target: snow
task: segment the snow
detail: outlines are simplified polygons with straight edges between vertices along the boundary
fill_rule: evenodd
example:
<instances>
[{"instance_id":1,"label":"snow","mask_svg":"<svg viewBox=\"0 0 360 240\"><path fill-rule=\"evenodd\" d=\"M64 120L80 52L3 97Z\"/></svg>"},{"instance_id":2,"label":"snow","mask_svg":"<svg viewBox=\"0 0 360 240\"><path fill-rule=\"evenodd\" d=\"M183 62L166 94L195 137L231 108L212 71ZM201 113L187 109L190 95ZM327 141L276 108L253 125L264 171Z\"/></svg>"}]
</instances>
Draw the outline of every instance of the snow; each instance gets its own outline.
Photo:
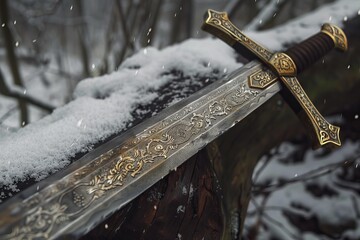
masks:
<instances>
[{"instance_id":1,"label":"snow","mask_svg":"<svg viewBox=\"0 0 360 240\"><path fill-rule=\"evenodd\" d=\"M284 143L280 146L279 151L279 155L277 155L273 161L274 163L267 166L267 171L263 172L258 176L257 181L264 182L280 178L279 173L282 178L290 179L291 178L298 178L309 170L309 165L313 169L320 169L325 166L328 166L332 164L341 163L339 160L340 159L351 157L354 153L360 147L358 143L348 142L342 143L341 151L335 151L330 154L331 155L318 157L316 156L324 149L319 149L315 151L307 151L304 157L304 162L287 164L274 164L276 162L281 162L281 159L286 159L296 148L289 143ZM321 159L321 161L316 161L316 159Z\"/></svg>"},{"instance_id":2,"label":"snow","mask_svg":"<svg viewBox=\"0 0 360 240\"><path fill-rule=\"evenodd\" d=\"M176 69L189 75L190 84L197 84L197 75L211 75L214 68L225 74L241 66L235 59L234 51L219 40L203 39L205 40L189 40L177 45L160 50L149 48L143 49L123 63L118 71L101 77L86 79L78 84L73 95L74 99L68 104L55 110L52 114L15 132L0 127L0 188L17 190L17 182L32 178L38 181L68 165L76 153L89 151L97 143L116 133L122 132L133 119L132 113L145 114L137 106L161 97L155 91L173 80L171 75L161 75ZM334 187L339 195L317 198L306 191L306 184L314 183L313 179L289 184L270 194L264 209L271 217L263 217L268 229L260 229L258 239L269 239L274 236L278 239L290 239L301 234L304 239L320 239L313 232L303 233L290 223L280 210L287 209L306 217L314 215L320 220L320 224L327 226L339 225L343 222L355 222L357 228L344 231L343 237L356 238L360 237L360 221L353 209L354 203L359 209L360 201L353 191L338 187L334 183L342 183L335 176L343 171L337 168L333 173L317 178L315 183L322 187ZM271 50L281 50L288 44L298 42L319 31L321 23L330 22L341 26L343 21L359 13L360 0L338 0L303 16L271 29L263 31L246 30L248 35ZM281 159L289 158L292 152L296 151L297 147L289 143L283 143L266 168L258 177L255 183L265 183L276 184L281 181L299 179L315 168L319 169L329 164L337 164L358 153L360 143L347 141L340 150L320 159L316 156L322 152L307 151L303 163L282 164ZM256 222L258 215L248 215L245 226L251 225ZM258 211L254 202L249 206L249 213ZM274 5L258 17L264 17L274 10ZM305 209L292 208L292 203L300 203ZM191 184L188 193L191 200L195 187ZM253 200L259 202L263 201L263 196L258 196ZM5 198L7 193L0 192L0 199ZM178 206L177 212L183 212L183 206ZM160 197L154 194L152 201ZM171 104L182 99L174 99ZM73 64L74 69L81 66ZM183 189L183 194L187 193L187 189Z\"/></svg>"},{"instance_id":3,"label":"snow","mask_svg":"<svg viewBox=\"0 0 360 240\"><path fill-rule=\"evenodd\" d=\"M358 9L360 9L360 0L339 0L323 6L322 7L293 20L289 21L282 25L263 31L249 31L245 28L245 33L254 40L273 50L282 50L286 44L299 42L309 37L319 31L320 31L321 25L328 22L336 25L342 28L344 18L350 19L352 17L358 14Z\"/></svg>"},{"instance_id":4,"label":"snow","mask_svg":"<svg viewBox=\"0 0 360 240\"><path fill-rule=\"evenodd\" d=\"M0 139L0 186L11 186L12 189L16 188L16 182L32 178L38 181L70 164L70 159L80 152L85 152L91 149L95 143L105 139L111 135L122 131L133 118L131 114L139 104L145 104L160 96L150 90L157 89L172 80L171 76L160 76L165 71L178 70L184 72L191 78L199 74L206 76L211 74L214 69L222 70L226 68L231 71L242 65L235 62L235 52L220 41L208 39L205 40L189 40L179 44L160 51L153 48L148 48L127 59L120 67L119 71L100 77L88 79L80 82L74 91L74 100L68 104L55 110L52 114L11 134L7 134ZM216 49L216 51L209 51L209 49ZM207 67L210 62L211 68Z\"/></svg>"},{"instance_id":5,"label":"snow","mask_svg":"<svg viewBox=\"0 0 360 240\"><path fill-rule=\"evenodd\" d=\"M149 90L156 89L171 81L171 77L161 76L159 73L174 70L180 70L191 76L208 74L213 68L225 73L230 72L241 65L234 61L234 52L219 40L189 40L181 44L160 51L154 48L146 48L124 62L120 67L120 71L104 76L85 80L80 82L74 91L74 100L65 106L57 109L49 116L22 129L15 133L11 133L6 129L1 129L2 136L0 140L0 185L10 185L29 177L39 180L69 164L69 159L78 152L91 150L93 144L115 133L121 132L132 118L131 114L139 104L145 103L159 97ZM284 43L299 41L319 30L319 26L331 16L331 22L341 25L343 18L350 18L357 13L356 9L360 9L360 0L340 0L329 4L315 11L270 30L259 32L250 31L248 34L271 49L283 49ZM180 100L175 98L174 102Z\"/></svg>"},{"instance_id":6,"label":"snow","mask_svg":"<svg viewBox=\"0 0 360 240\"><path fill-rule=\"evenodd\" d=\"M264 221L271 230L267 231L263 229L259 232L259 239L269 239L271 234L277 236L277 239L291 239L302 234L304 238L300 239L324 239L323 235L319 236L312 232L303 232L290 222L288 218L284 215L284 211L289 211L308 219L315 216L318 221L317 227L331 235L341 231L337 228L344 226L342 237L358 238L360 225L360 220L353 208L357 209L360 205L360 200L354 190L360 187L347 185L352 182L346 182L343 188L340 184L342 180L339 176L343 171L341 167L347 160L360 157L360 141L345 141L340 151L334 151L327 155L319 157L322 150L314 151L310 149L306 150L303 161L299 162L288 162L293 154L297 149L296 145L286 142L281 144L277 149L272 151L273 155L269 159L263 158L257 166L254 176L254 185L273 186L269 191L265 204L260 206L264 209L264 216L271 216L272 220L264 217ZM320 187L330 189L334 193L321 196L314 196L306 187L312 184L315 184ZM257 212L260 204L264 201L263 193L255 194L249 206L248 213ZM320 171L316 171L317 177L313 174L311 178L305 178L307 173L327 166L334 171L322 176ZM258 215L248 214L244 227L254 225ZM267 163L266 168L261 168L266 161ZM284 185L277 185L281 182L288 182Z\"/></svg>"}]
</instances>

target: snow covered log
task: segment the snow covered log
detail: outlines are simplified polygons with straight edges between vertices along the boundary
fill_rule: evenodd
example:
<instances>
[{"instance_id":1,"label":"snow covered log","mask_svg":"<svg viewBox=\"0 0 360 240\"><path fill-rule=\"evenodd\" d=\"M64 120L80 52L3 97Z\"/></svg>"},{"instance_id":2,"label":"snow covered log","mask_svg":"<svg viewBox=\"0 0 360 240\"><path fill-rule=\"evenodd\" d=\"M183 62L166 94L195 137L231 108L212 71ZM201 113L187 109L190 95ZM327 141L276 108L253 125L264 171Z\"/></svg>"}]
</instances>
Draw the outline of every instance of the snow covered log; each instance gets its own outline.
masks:
<instances>
[{"instance_id":1,"label":"snow covered log","mask_svg":"<svg viewBox=\"0 0 360 240\"><path fill-rule=\"evenodd\" d=\"M160 51L152 48L145 49L123 63L118 72L99 78L86 80L79 84L74 94L75 98L70 104L58 109L51 115L13 134L3 137L0 142L1 150L1 180L4 195L15 192L21 187L42 179L66 166L88 151L115 135L119 134L138 122L156 113L170 104L183 98L240 66L233 51L217 40L191 40L176 46L170 47ZM86 237L97 236L99 228L114 230L108 235L113 237L128 234L139 237L151 237L174 236L180 239L184 236L207 236L217 238L225 232L228 236L239 237L241 230L241 225L244 220L246 207L249 199L252 170L262 154L280 142L298 135L301 130L297 127L300 123L296 120L282 103L281 99L277 98L213 143L204 151L190 160L182 167L141 196ZM309 81L305 84L311 88L313 92L322 94L313 96L318 103L327 98L327 104L319 108L333 115L342 113L352 115L342 109L344 103L351 102L350 110L359 105L358 99L352 93L349 85L339 93L336 88L326 89ZM292 42L306 37L301 30L298 34L287 35L285 26L263 36L259 33L250 34L271 48L282 48L284 43ZM331 57L321 68L335 69ZM283 37L273 43L264 41L275 34ZM145 208L150 219L140 224ZM300 78L313 78L316 69ZM330 97L336 93L339 99L345 98L338 103ZM346 66L339 66L337 73L348 70ZM161 229L167 229L164 224L168 224L169 232L162 232ZM188 231L186 225L194 226L193 231ZM317 26L315 33L318 29L318 23L312 23L311 27ZM183 196L183 200L171 196ZM200 225L196 225L201 219L205 219ZM318 75L325 70L319 68ZM223 213L226 220L220 219ZM356 79L347 79L351 83ZM168 215L175 218L164 218ZM198 212L205 214L197 216ZM189 176L190 172L196 175Z\"/></svg>"},{"instance_id":2,"label":"snow covered log","mask_svg":"<svg viewBox=\"0 0 360 240\"><path fill-rule=\"evenodd\" d=\"M127 60L120 66L119 71L101 77L83 80L77 87L74 93L74 100L63 107L57 109L50 115L13 133L1 138L0 143L1 148L0 183L3 189L16 192L18 188L17 183L28 181L38 181L63 168L98 144L124 131L136 123L154 115L167 106L189 95L195 91L241 66L235 59L235 53L221 41L217 40L205 39L207 40L189 40L177 46L169 47L161 51L153 48L147 48ZM4 198L5 191L1 194Z\"/></svg>"}]
</instances>

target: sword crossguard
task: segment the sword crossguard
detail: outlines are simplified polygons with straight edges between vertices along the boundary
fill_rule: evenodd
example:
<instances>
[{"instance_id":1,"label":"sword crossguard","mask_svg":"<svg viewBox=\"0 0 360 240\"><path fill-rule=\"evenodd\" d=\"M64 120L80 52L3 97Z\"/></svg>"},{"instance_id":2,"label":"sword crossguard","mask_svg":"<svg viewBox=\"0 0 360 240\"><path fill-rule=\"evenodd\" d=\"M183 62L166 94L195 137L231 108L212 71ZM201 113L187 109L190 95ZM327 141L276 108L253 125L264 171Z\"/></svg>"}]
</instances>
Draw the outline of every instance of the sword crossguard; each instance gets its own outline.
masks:
<instances>
[{"instance_id":1,"label":"sword crossguard","mask_svg":"<svg viewBox=\"0 0 360 240\"><path fill-rule=\"evenodd\" d=\"M327 122L325 118L320 114L307 95L297 79L297 74L301 72L321 58L334 48L336 48L342 51L346 51L348 47L346 35L339 27L331 24L323 24L321 31L308 39L284 52L278 52L274 53L257 43L243 33L230 21L226 12L219 12L209 9L205 17L202 29L216 36L231 46L249 60L255 59L259 60L269 67L270 71L265 69L255 73L249 76L249 86L254 88L263 89L271 85L279 79L285 90L283 95L294 110L301 110L296 112L301 116L305 115L305 122L306 126L311 126L313 135L315 138L314 147L325 146L341 146L341 142L339 136L340 128Z\"/></svg>"}]
</instances>

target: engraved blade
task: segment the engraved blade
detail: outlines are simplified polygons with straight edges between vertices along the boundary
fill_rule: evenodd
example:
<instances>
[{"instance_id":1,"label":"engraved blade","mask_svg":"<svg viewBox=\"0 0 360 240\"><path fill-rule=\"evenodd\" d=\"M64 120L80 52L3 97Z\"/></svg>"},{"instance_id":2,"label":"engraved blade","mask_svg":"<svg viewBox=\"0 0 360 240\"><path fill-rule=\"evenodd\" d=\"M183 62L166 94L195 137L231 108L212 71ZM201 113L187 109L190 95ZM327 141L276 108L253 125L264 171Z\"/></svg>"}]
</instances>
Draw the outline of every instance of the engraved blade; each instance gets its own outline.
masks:
<instances>
[{"instance_id":1,"label":"engraved blade","mask_svg":"<svg viewBox=\"0 0 360 240\"><path fill-rule=\"evenodd\" d=\"M277 81L263 89L250 88L248 84L248 78L265 69L258 61L252 61L227 77L212 84L180 102L166 109L152 118L140 124L89 153L59 173L41 182L35 186L15 196L0 207L0 239L53 239L59 237L78 237L89 231L105 218L135 198L189 158L213 140L260 106L280 90L280 85Z\"/></svg>"}]
</instances>

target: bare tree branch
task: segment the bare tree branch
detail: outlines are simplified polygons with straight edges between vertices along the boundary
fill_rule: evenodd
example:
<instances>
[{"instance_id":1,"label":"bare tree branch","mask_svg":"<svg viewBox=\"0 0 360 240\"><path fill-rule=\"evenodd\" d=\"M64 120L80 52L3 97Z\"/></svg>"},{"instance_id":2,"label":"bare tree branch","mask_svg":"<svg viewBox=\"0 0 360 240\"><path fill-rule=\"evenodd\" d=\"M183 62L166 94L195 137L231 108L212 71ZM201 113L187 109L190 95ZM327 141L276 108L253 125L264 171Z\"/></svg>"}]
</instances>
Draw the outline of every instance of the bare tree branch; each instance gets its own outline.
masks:
<instances>
[{"instance_id":1,"label":"bare tree branch","mask_svg":"<svg viewBox=\"0 0 360 240\"><path fill-rule=\"evenodd\" d=\"M256 17L252 19L252 20L245 28L252 31L257 30L261 27L259 26L266 24L269 20L273 18L277 11L283 7L286 2L285 0L270 0L270 1L259 13Z\"/></svg>"},{"instance_id":2,"label":"bare tree branch","mask_svg":"<svg viewBox=\"0 0 360 240\"><path fill-rule=\"evenodd\" d=\"M353 164L359 157L360 156L355 156L355 157L349 160L343 161L336 163L326 165L307 172L303 174L299 175L284 182L279 183L275 184L266 185L266 186L254 184L253 188L253 192L256 193L272 192L288 184L307 180L317 178L330 173L341 167L345 166L349 166Z\"/></svg>"},{"instance_id":3,"label":"bare tree branch","mask_svg":"<svg viewBox=\"0 0 360 240\"><path fill-rule=\"evenodd\" d=\"M2 23L5 23L5 25L2 29L7 54L8 62L13 78L14 83L19 86L23 88L23 84L22 79L20 74L18 62L15 54L14 45L14 41L8 22L9 19L8 14L8 7L7 0L2 0L4 1L0 1L0 19ZM20 98L19 97L18 102L18 103L20 111L20 125L24 125L28 123L29 119L27 105L26 107L26 102Z\"/></svg>"},{"instance_id":4,"label":"bare tree branch","mask_svg":"<svg viewBox=\"0 0 360 240\"><path fill-rule=\"evenodd\" d=\"M261 224L265 225L263 218L268 220L268 223L272 223L271 224L276 226L282 230L285 233L292 237L292 239L298 240L302 239L293 233L281 222L276 219L275 219L266 213L264 208L265 208L269 195L267 194L264 199L264 200L261 205L254 199L252 198L251 200L256 209L260 215L258 219L259 222L256 224L259 224L258 228ZM255 229L258 230L260 229Z\"/></svg>"},{"instance_id":5,"label":"bare tree branch","mask_svg":"<svg viewBox=\"0 0 360 240\"><path fill-rule=\"evenodd\" d=\"M229 2L225 7L224 11L228 13L229 18L232 18L241 7L241 5L245 2L242 0L233 0Z\"/></svg>"},{"instance_id":6,"label":"bare tree branch","mask_svg":"<svg viewBox=\"0 0 360 240\"><path fill-rule=\"evenodd\" d=\"M88 36L86 28L86 22L85 22L79 26L77 30L78 34L79 43L80 47L81 57L83 65L83 70L84 74L86 77L90 76L91 73L90 68L89 57L88 48L86 40ZM82 2L82 1L78 0L80 1L75 1L75 2L77 6L78 13L81 19L85 18L84 17Z\"/></svg>"},{"instance_id":7,"label":"bare tree branch","mask_svg":"<svg viewBox=\"0 0 360 240\"><path fill-rule=\"evenodd\" d=\"M28 103L41 108L45 110L50 112L55 109L55 106L50 105L28 95L29 94L24 94L24 92L26 93L24 88L9 87L6 82L2 73L1 68L0 71L0 93L6 96L15 98L25 103L25 104Z\"/></svg>"},{"instance_id":8,"label":"bare tree branch","mask_svg":"<svg viewBox=\"0 0 360 240\"><path fill-rule=\"evenodd\" d=\"M19 109L18 108L15 104L14 106L12 106L8 109L7 110L0 118L0 127L2 123L10 116Z\"/></svg>"},{"instance_id":9,"label":"bare tree branch","mask_svg":"<svg viewBox=\"0 0 360 240\"><path fill-rule=\"evenodd\" d=\"M157 4L156 5L154 13L152 17L152 20L150 25L151 29L151 31L147 34L148 36L148 43L152 42L153 38L155 35L157 28L157 23L159 18L161 7L163 4L163 0L159 0Z\"/></svg>"},{"instance_id":10,"label":"bare tree branch","mask_svg":"<svg viewBox=\"0 0 360 240\"><path fill-rule=\"evenodd\" d=\"M118 10L119 15L120 19L120 22L124 36L125 44L123 44L127 47L130 47L133 51L135 50L135 46L134 46L133 42L130 41L131 37L127 24L127 20L124 13L124 8L123 10L122 4L120 0L116 1L115 0L115 4Z\"/></svg>"},{"instance_id":11,"label":"bare tree branch","mask_svg":"<svg viewBox=\"0 0 360 240\"><path fill-rule=\"evenodd\" d=\"M133 52L135 50L135 46L133 42L131 40L131 36L128 28L126 22L127 24L127 22L122 5L120 1L120 0L119 1L115 1L116 6L119 14L121 26L122 26L122 30L124 35L124 44L119 54L117 54L115 65L116 67L120 65L120 64L123 60L128 49L130 47Z\"/></svg>"}]
</instances>

